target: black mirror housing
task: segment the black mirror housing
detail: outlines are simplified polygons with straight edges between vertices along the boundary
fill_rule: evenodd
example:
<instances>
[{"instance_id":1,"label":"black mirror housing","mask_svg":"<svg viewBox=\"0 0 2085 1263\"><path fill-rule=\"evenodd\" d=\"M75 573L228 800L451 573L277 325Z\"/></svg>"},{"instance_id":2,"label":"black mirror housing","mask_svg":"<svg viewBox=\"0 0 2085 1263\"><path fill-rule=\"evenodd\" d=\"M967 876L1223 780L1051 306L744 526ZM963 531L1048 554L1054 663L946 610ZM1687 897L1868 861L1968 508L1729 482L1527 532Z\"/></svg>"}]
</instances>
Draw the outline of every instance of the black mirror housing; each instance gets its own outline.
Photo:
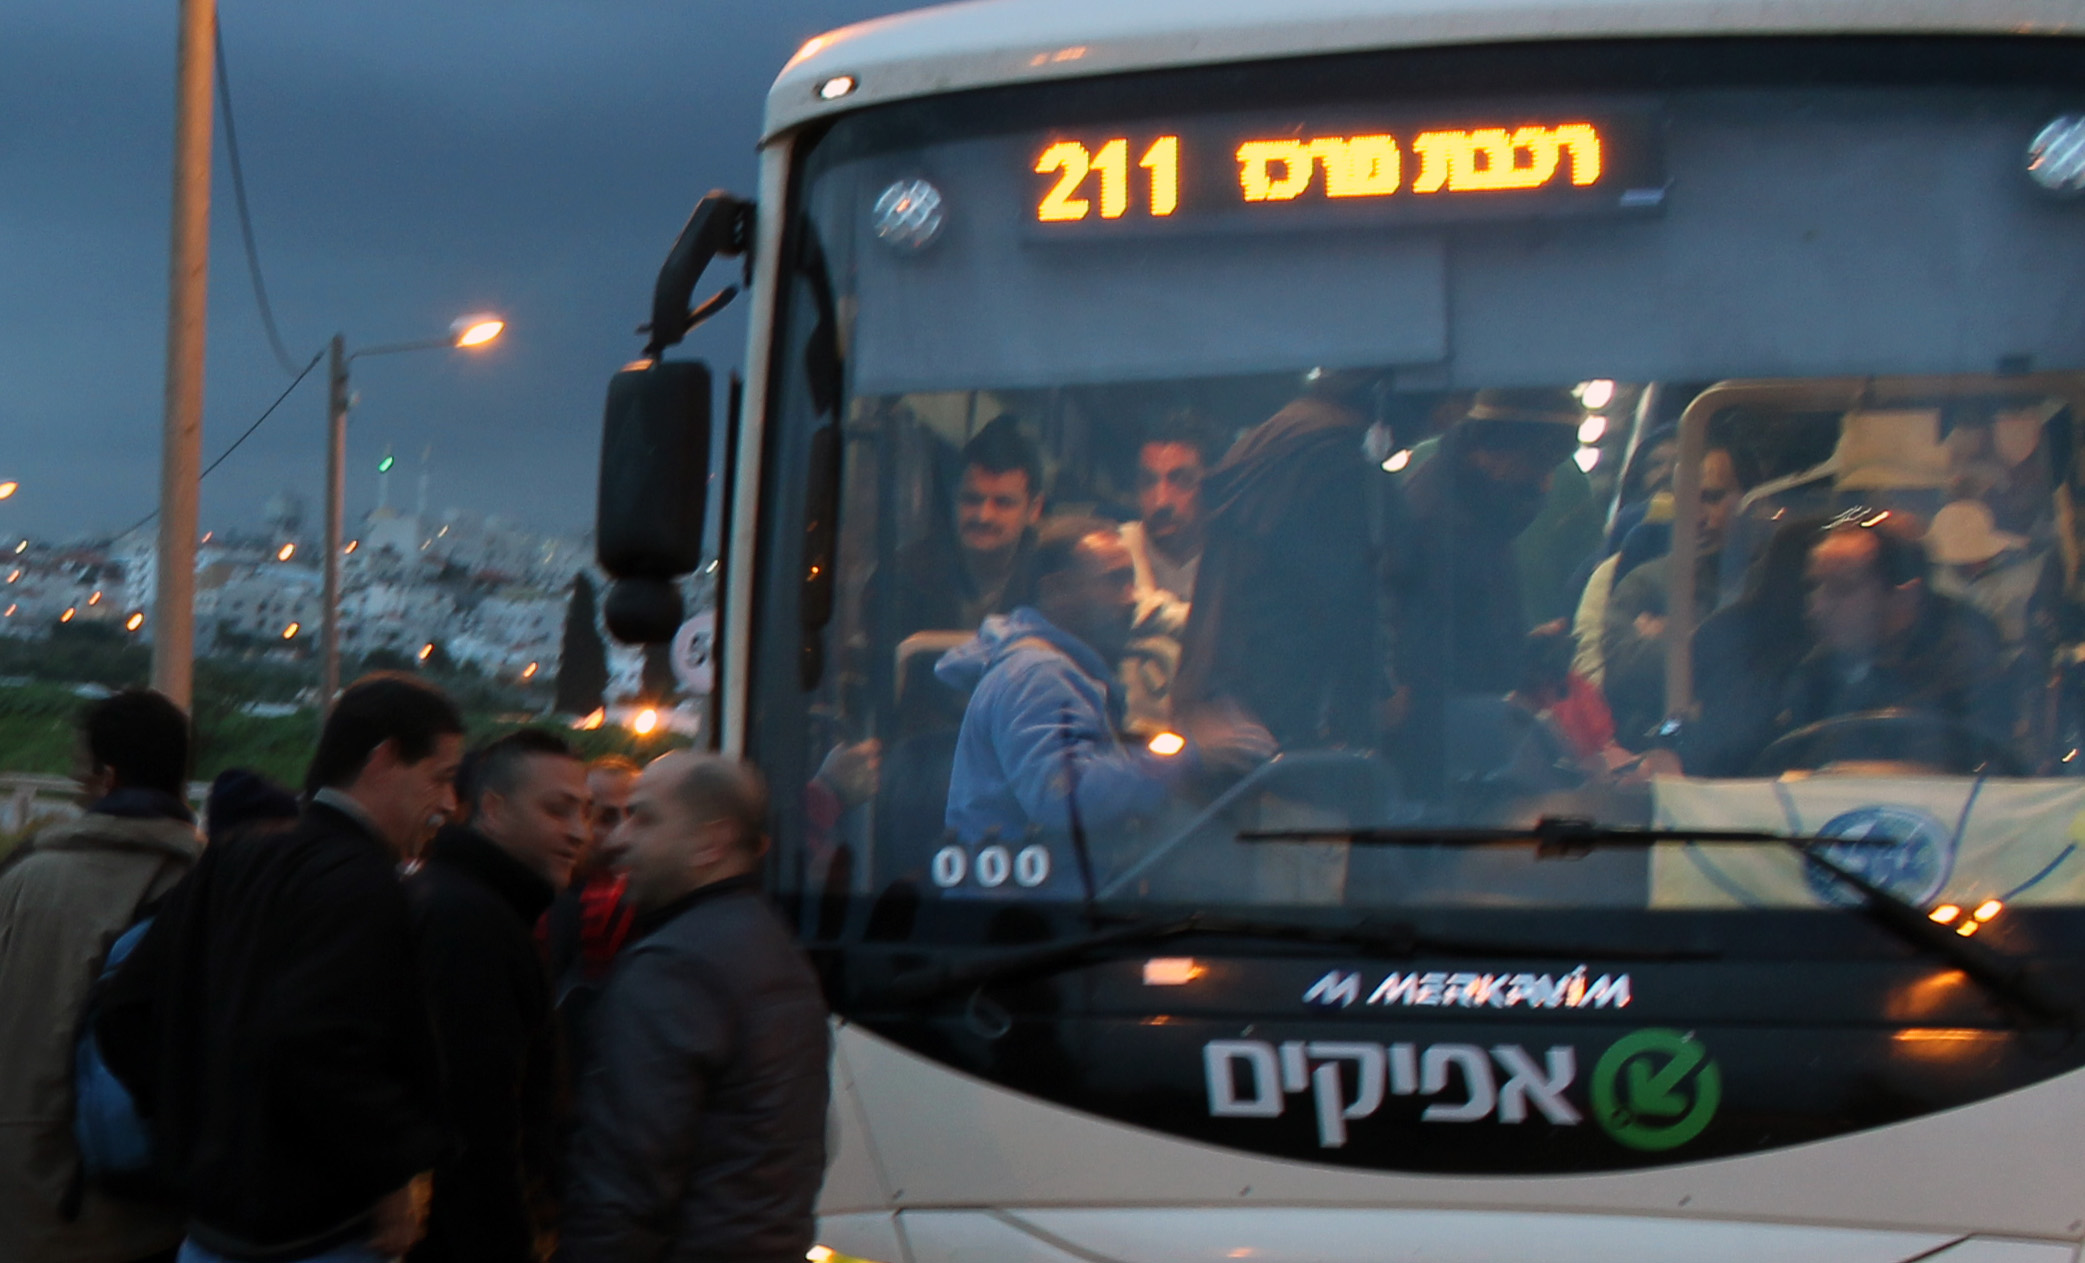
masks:
<instances>
[{"instance_id":1,"label":"black mirror housing","mask_svg":"<svg viewBox=\"0 0 2085 1263\"><path fill-rule=\"evenodd\" d=\"M671 580L639 577L618 579L610 587L603 609L604 618L610 632L617 640L627 644L659 644L671 640L684 620L684 605L678 588Z\"/></svg>"},{"instance_id":2,"label":"black mirror housing","mask_svg":"<svg viewBox=\"0 0 2085 1263\"><path fill-rule=\"evenodd\" d=\"M640 360L617 373L611 382L605 411L597 507L597 557L604 570L615 580L672 581L701 565L711 429L712 378L708 367L699 361ZM649 597L624 601L633 618L618 621L613 593L607 610L611 632L627 643L649 643L670 638L675 626L656 627L665 607L655 592ZM634 617L638 608L653 612L647 617Z\"/></svg>"}]
</instances>

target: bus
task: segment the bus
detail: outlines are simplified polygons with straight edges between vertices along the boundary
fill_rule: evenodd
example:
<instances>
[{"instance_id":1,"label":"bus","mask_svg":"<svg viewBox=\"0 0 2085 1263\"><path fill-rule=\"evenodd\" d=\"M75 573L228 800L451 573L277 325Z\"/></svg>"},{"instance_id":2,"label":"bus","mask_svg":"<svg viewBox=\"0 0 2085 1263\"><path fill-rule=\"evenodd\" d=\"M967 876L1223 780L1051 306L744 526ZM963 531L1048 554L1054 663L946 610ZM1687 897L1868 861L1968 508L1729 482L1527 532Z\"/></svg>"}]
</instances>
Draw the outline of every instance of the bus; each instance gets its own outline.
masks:
<instances>
[{"instance_id":1,"label":"bus","mask_svg":"<svg viewBox=\"0 0 2085 1263\"><path fill-rule=\"evenodd\" d=\"M597 540L619 638L661 642L681 624L680 577L716 566L715 732L772 785L770 884L827 987L836 1032L832 1148L814 1253L887 1263L1484 1260L2075 1260L2085 1233L2085 574L2085 5L2075 0L1560 0L983 0L863 22L805 43L771 88L754 195L703 198L657 276L645 351L610 386ZM729 387L674 348L689 328L736 300L751 334Z\"/></svg>"}]
</instances>

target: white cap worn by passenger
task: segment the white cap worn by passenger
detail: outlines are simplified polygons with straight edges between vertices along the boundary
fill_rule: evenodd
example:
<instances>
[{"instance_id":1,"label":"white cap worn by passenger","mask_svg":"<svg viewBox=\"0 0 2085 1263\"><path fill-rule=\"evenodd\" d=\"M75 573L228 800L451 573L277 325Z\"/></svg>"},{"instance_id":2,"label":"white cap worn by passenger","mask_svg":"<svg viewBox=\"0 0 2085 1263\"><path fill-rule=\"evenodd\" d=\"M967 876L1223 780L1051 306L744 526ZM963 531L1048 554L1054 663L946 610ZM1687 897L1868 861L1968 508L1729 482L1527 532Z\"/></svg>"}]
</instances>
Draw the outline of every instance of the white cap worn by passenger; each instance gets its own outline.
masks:
<instances>
[{"instance_id":1,"label":"white cap worn by passenger","mask_svg":"<svg viewBox=\"0 0 2085 1263\"><path fill-rule=\"evenodd\" d=\"M1933 562L1945 565L1970 565L1988 561L2006 551L2023 547L2028 541L2020 536L1996 530L1993 513L1987 505L1978 500L1956 500L1937 511L1925 536L1925 543Z\"/></svg>"}]
</instances>

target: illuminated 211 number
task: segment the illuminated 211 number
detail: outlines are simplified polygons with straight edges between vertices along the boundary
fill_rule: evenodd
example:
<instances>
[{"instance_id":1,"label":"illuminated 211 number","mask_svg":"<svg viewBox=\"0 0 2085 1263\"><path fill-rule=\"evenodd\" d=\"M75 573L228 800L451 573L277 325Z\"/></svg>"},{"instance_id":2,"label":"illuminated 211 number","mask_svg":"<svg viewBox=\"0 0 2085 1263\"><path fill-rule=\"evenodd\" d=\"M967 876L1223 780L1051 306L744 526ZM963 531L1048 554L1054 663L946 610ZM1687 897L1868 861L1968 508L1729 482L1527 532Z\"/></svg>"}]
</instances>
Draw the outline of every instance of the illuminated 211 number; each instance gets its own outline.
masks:
<instances>
[{"instance_id":1,"label":"illuminated 211 number","mask_svg":"<svg viewBox=\"0 0 2085 1263\"><path fill-rule=\"evenodd\" d=\"M1107 139L1096 151L1076 141L1056 141L1039 155L1033 169L1039 175L1057 174L1056 180L1037 205L1036 216L1040 222L1071 222L1085 219L1093 212L1096 199L1100 219L1119 219L1127 212L1130 198L1129 146L1126 138ZM1179 137L1159 136L1136 163L1148 176L1147 210L1154 217L1170 216L1178 206ZM1090 199L1076 195L1090 174L1097 178L1097 197Z\"/></svg>"}]
</instances>

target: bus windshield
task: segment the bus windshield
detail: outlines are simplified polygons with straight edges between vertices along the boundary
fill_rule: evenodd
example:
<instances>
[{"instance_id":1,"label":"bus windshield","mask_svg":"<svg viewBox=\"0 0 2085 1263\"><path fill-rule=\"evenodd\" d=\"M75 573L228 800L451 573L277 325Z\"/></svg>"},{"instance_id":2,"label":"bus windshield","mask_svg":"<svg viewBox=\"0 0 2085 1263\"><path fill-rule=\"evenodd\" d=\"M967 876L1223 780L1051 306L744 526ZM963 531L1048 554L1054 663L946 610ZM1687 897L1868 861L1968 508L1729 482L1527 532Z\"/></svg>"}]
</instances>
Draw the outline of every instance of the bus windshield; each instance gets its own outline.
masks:
<instances>
[{"instance_id":1,"label":"bus windshield","mask_svg":"<svg viewBox=\"0 0 2085 1263\"><path fill-rule=\"evenodd\" d=\"M2085 370L2085 208L2066 183L2085 131L2052 53L2009 42L1681 41L1392 53L1008 89L866 110L798 143L771 380L748 747L774 780L783 885L827 900L1291 906L1806 907L1850 897L1786 849L1677 844L1557 863L1526 854L1342 842L1338 829L1527 824L1544 817L1846 836L1845 862L1919 907L2085 900L2077 516ZM1239 836L1331 830L1305 842Z\"/></svg>"}]
</instances>

